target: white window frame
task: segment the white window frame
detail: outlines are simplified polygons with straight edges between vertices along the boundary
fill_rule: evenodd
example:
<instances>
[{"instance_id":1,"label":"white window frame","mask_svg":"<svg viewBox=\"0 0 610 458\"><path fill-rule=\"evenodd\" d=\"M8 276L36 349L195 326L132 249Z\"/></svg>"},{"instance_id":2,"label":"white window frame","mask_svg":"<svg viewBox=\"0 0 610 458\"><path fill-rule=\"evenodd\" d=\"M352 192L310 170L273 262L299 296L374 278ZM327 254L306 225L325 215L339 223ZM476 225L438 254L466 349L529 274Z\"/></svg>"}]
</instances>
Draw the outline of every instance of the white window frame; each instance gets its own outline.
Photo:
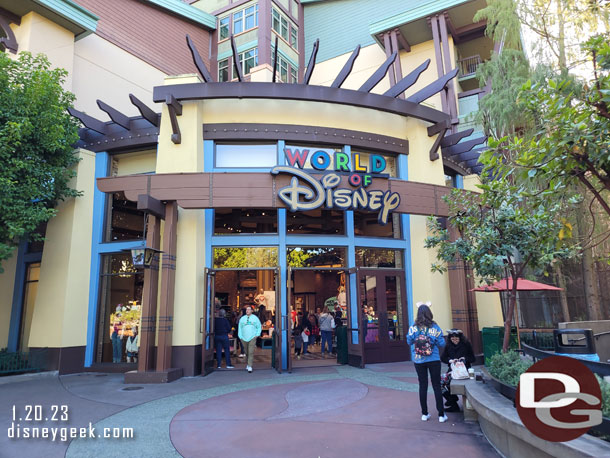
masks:
<instances>
[{"instance_id":1,"label":"white window frame","mask_svg":"<svg viewBox=\"0 0 610 458\"><path fill-rule=\"evenodd\" d=\"M234 35L236 35L258 27L258 14L259 8L257 2L256 4L246 7L237 11L232 14L233 26ZM253 24L251 27L247 27L248 19L253 17ZM241 30L237 31L236 24L238 22L242 23L240 25ZM252 10L249 13L248 10Z\"/></svg>"},{"instance_id":2,"label":"white window frame","mask_svg":"<svg viewBox=\"0 0 610 458\"><path fill-rule=\"evenodd\" d=\"M218 41L222 41L229 38L230 36L230 27L231 15L229 15L219 19L219 24L218 31L219 29L218 36ZM222 38L222 30L224 26L223 26L222 22L224 21L227 20L226 27L226 33L227 33L226 37Z\"/></svg>"},{"instance_id":3,"label":"white window frame","mask_svg":"<svg viewBox=\"0 0 610 458\"><path fill-rule=\"evenodd\" d=\"M251 48L239 53L238 54L239 63L242 71L242 74L245 75L249 73L250 72L247 72L245 68L245 64L246 60L250 59L253 57L244 58L245 54L251 51L255 51L253 56L254 60L254 63L251 68L256 67L258 64L258 47L253 47L255 48Z\"/></svg>"},{"instance_id":4,"label":"white window frame","mask_svg":"<svg viewBox=\"0 0 610 458\"><path fill-rule=\"evenodd\" d=\"M225 58L227 59L223 59L218 62L218 80L219 82L230 81L231 79L231 68L229 62L229 58ZM221 70L224 70L226 67L227 73L227 79L225 80L221 80L220 76L221 74ZM226 63L226 66L223 65L223 63Z\"/></svg>"}]
</instances>

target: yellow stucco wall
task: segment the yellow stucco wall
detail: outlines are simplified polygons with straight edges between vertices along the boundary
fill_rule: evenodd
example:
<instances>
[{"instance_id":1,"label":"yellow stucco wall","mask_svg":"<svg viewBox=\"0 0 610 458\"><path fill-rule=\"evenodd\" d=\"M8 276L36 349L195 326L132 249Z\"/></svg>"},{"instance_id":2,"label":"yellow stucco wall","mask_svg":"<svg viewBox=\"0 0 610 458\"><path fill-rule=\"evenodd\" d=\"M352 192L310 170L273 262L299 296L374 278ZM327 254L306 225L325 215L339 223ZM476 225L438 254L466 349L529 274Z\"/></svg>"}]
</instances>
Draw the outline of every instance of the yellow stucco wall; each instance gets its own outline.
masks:
<instances>
[{"instance_id":1,"label":"yellow stucco wall","mask_svg":"<svg viewBox=\"0 0 610 458\"><path fill-rule=\"evenodd\" d=\"M44 53L49 59L53 67L60 67L66 69L69 73L63 86L68 90L72 90L72 83L74 60L74 34L66 29L56 24L43 16L32 11L21 17L21 22L19 26L12 24L12 28L19 46L19 52L24 51L28 51L33 54Z\"/></svg>"},{"instance_id":2,"label":"yellow stucco wall","mask_svg":"<svg viewBox=\"0 0 610 458\"><path fill-rule=\"evenodd\" d=\"M200 319L203 314L204 269L205 265L205 210L179 210L178 218L174 307L174 327L172 337L172 345L190 345L201 344L202 338L199 331ZM203 122L210 122L203 114L203 102L184 102L182 116L178 117L181 134L181 144L174 144L171 140L172 130L167 108L163 107L158 149L156 173L191 172L200 172L204 171L202 126ZM167 77L165 84L186 84L200 81L196 75L182 75L175 77Z\"/></svg>"},{"instance_id":3,"label":"yellow stucco wall","mask_svg":"<svg viewBox=\"0 0 610 458\"><path fill-rule=\"evenodd\" d=\"M503 324L502 312L499 292L477 292L476 294L477 310L480 330L481 328L489 326L499 326ZM482 192L475 186L480 183L480 179L478 175L470 175L465 177L464 178L464 189L475 192ZM481 282L476 281L477 285Z\"/></svg>"},{"instance_id":4,"label":"yellow stucco wall","mask_svg":"<svg viewBox=\"0 0 610 458\"><path fill-rule=\"evenodd\" d=\"M2 267L5 271L0 274L0 349L5 348L8 343L9 327L11 315L12 303L14 288L15 275L17 255L17 249L15 249L11 258L2 262Z\"/></svg>"},{"instance_id":5,"label":"yellow stucco wall","mask_svg":"<svg viewBox=\"0 0 610 458\"><path fill-rule=\"evenodd\" d=\"M92 34L74 43L74 79L72 90L76 96L75 108L80 110L103 121L109 120L108 115L97 107L96 100L100 99L114 108L129 116L140 116L139 112L129 99L129 94L132 93L155 111L160 111L160 105L152 103L152 95L153 87L163 84L164 73L95 34Z\"/></svg>"},{"instance_id":6,"label":"yellow stucco wall","mask_svg":"<svg viewBox=\"0 0 610 458\"><path fill-rule=\"evenodd\" d=\"M77 154L81 159L77 167L77 176L71 185L83 192L83 196L68 200L58 205L59 214L48 222L46 238L42 257L40 278L31 329L29 347L65 347L85 345L88 319L89 274L90 270L93 199L95 167L95 154L81 149Z\"/></svg>"},{"instance_id":7,"label":"yellow stucco wall","mask_svg":"<svg viewBox=\"0 0 610 458\"><path fill-rule=\"evenodd\" d=\"M138 152L116 155L112 157L112 173L121 176L142 173L154 173L156 169L156 164L157 154L156 150L147 150Z\"/></svg>"}]
</instances>

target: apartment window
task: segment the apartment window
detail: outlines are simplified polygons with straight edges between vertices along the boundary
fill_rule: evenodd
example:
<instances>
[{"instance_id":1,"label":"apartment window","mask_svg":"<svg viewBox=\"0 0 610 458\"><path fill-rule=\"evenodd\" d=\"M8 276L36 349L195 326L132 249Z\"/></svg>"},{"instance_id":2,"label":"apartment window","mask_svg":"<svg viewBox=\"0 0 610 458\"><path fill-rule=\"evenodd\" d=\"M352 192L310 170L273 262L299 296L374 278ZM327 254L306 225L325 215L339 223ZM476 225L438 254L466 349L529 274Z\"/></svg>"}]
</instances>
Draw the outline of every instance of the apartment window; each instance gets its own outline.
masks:
<instances>
[{"instance_id":1,"label":"apartment window","mask_svg":"<svg viewBox=\"0 0 610 458\"><path fill-rule=\"evenodd\" d=\"M230 16L225 17L219 20L219 41L225 39L229 37L229 26Z\"/></svg>"},{"instance_id":2,"label":"apartment window","mask_svg":"<svg viewBox=\"0 0 610 458\"><path fill-rule=\"evenodd\" d=\"M233 29L235 35L244 31L243 24L243 15L244 11L243 10L233 14Z\"/></svg>"},{"instance_id":3,"label":"apartment window","mask_svg":"<svg viewBox=\"0 0 610 458\"><path fill-rule=\"evenodd\" d=\"M258 4L256 4L239 11L233 14L233 27L234 35L248 30L258 26Z\"/></svg>"},{"instance_id":4,"label":"apartment window","mask_svg":"<svg viewBox=\"0 0 610 458\"><path fill-rule=\"evenodd\" d=\"M288 61L285 59L280 55L278 55L278 70L279 80L285 83L289 82L288 81ZM274 64L274 60L275 54L272 50L272 67Z\"/></svg>"},{"instance_id":5,"label":"apartment window","mask_svg":"<svg viewBox=\"0 0 610 458\"><path fill-rule=\"evenodd\" d=\"M288 41L289 37L289 28L288 21L274 8L272 8L272 26L273 30L279 34L284 40Z\"/></svg>"},{"instance_id":6,"label":"apartment window","mask_svg":"<svg viewBox=\"0 0 610 458\"><path fill-rule=\"evenodd\" d=\"M229 81L230 79L229 66L229 59L225 59L218 62L218 81L221 82Z\"/></svg>"},{"instance_id":7,"label":"apartment window","mask_svg":"<svg viewBox=\"0 0 610 458\"><path fill-rule=\"evenodd\" d=\"M252 6L245 9L245 30L248 30L257 26L258 26L258 4Z\"/></svg>"},{"instance_id":8,"label":"apartment window","mask_svg":"<svg viewBox=\"0 0 610 458\"><path fill-rule=\"evenodd\" d=\"M258 65L258 48L256 47L241 53L239 53L239 61L241 66L242 72L245 75L249 73L252 68Z\"/></svg>"},{"instance_id":9,"label":"apartment window","mask_svg":"<svg viewBox=\"0 0 610 458\"><path fill-rule=\"evenodd\" d=\"M295 84L299 83L298 82L298 74L297 70L293 67L291 67L290 72L290 83Z\"/></svg>"},{"instance_id":10,"label":"apartment window","mask_svg":"<svg viewBox=\"0 0 610 458\"><path fill-rule=\"evenodd\" d=\"M290 29L290 44L293 48L297 49L297 36L298 32L296 28L292 27Z\"/></svg>"}]
</instances>

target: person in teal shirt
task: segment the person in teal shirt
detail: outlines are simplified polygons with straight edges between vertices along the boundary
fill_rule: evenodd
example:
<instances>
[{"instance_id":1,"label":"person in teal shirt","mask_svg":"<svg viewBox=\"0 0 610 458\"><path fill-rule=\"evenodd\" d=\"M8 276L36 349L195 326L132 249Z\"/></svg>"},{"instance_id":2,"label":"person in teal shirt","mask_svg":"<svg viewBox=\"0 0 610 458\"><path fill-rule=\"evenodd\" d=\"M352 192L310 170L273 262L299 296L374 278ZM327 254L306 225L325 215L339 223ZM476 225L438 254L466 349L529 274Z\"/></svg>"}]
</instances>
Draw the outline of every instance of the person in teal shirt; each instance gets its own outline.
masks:
<instances>
[{"instance_id":1,"label":"person in teal shirt","mask_svg":"<svg viewBox=\"0 0 610 458\"><path fill-rule=\"evenodd\" d=\"M252 367L257 337L261 335L262 327L261 323L258 317L254 314L251 306L246 307L246 314L240 318L238 326L238 335L246 351L247 363L247 371L251 373L253 369Z\"/></svg>"}]
</instances>

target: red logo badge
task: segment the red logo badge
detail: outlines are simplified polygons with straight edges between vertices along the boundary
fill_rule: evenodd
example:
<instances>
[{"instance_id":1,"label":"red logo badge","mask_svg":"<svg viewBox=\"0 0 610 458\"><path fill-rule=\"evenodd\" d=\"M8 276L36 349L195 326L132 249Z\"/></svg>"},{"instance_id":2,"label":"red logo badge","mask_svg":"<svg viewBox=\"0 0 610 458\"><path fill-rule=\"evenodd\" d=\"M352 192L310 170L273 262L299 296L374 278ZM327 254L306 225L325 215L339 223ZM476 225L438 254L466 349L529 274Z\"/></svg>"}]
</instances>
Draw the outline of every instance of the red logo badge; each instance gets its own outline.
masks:
<instances>
[{"instance_id":1,"label":"red logo badge","mask_svg":"<svg viewBox=\"0 0 610 458\"><path fill-rule=\"evenodd\" d=\"M583 435L593 426L599 425L602 421L601 402L601 389L595 376L585 365L572 357L554 356L541 360L533 365L521 376L516 396L516 405L519 416L527 429L537 436L545 440L556 442L570 441Z\"/></svg>"}]
</instances>

